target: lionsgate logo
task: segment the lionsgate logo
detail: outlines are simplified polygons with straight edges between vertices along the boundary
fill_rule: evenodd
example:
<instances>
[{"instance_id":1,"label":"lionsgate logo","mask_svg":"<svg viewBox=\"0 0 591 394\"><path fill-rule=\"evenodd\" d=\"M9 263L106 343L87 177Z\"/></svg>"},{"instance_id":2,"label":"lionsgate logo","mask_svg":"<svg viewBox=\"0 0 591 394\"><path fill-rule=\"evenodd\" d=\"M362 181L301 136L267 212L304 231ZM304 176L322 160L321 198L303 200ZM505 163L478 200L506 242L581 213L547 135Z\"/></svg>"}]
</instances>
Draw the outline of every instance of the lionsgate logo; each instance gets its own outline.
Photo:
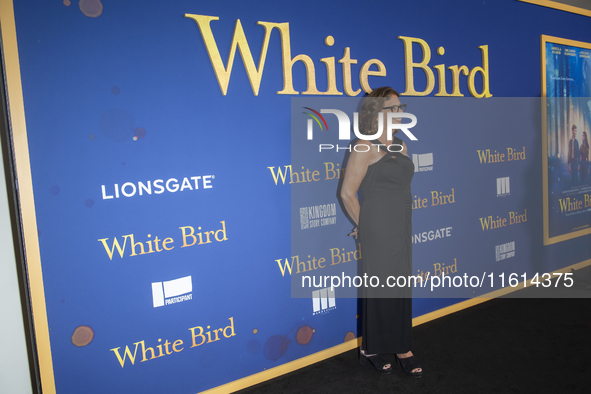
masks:
<instances>
[{"instance_id":1,"label":"lionsgate logo","mask_svg":"<svg viewBox=\"0 0 591 394\"><path fill-rule=\"evenodd\" d=\"M102 200L118 199L122 196L128 198L139 196L157 194L161 194L166 192L171 193L208 189L213 188L212 182L215 178L215 175L204 175L200 176L183 177L182 179L170 178L167 180L161 179L133 182L126 182L121 185L115 183L112 188L105 185L101 185Z\"/></svg>"},{"instance_id":2,"label":"lionsgate logo","mask_svg":"<svg viewBox=\"0 0 591 394\"><path fill-rule=\"evenodd\" d=\"M168 281L160 282L152 282L152 286L153 306L154 308L166 305L169 305L189 300L192 300L192 280L191 276L184 277Z\"/></svg>"},{"instance_id":3,"label":"lionsgate logo","mask_svg":"<svg viewBox=\"0 0 591 394\"><path fill-rule=\"evenodd\" d=\"M495 246L496 260L496 261L500 261L505 259L510 258L515 256L515 241L514 241L503 244Z\"/></svg>"},{"instance_id":4,"label":"lionsgate logo","mask_svg":"<svg viewBox=\"0 0 591 394\"><path fill-rule=\"evenodd\" d=\"M415 244L423 243L436 240L437 239L447 238L452 236L452 227L447 227L445 228L437 229L414 234L412 238L412 243Z\"/></svg>"},{"instance_id":5,"label":"lionsgate logo","mask_svg":"<svg viewBox=\"0 0 591 394\"><path fill-rule=\"evenodd\" d=\"M312 292L313 308L313 315L325 314L331 311L336 309L335 294L334 288L327 287L323 289L317 290Z\"/></svg>"},{"instance_id":6,"label":"lionsgate logo","mask_svg":"<svg viewBox=\"0 0 591 394\"><path fill-rule=\"evenodd\" d=\"M301 229L303 230L316 227L336 224L336 213L337 215L336 203L331 203L329 204L312 206L300 208L300 217Z\"/></svg>"},{"instance_id":7,"label":"lionsgate logo","mask_svg":"<svg viewBox=\"0 0 591 394\"><path fill-rule=\"evenodd\" d=\"M423 154L412 154L412 160L414 164L415 168L415 172L433 171L433 153L427 153Z\"/></svg>"},{"instance_id":8,"label":"lionsgate logo","mask_svg":"<svg viewBox=\"0 0 591 394\"><path fill-rule=\"evenodd\" d=\"M508 177L503 177L501 178L497 178L497 197L504 197L510 195L510 178Z\"/></svg>"},{"instance_id":9,"label":"lionsgate logo","mask_svg":"<svg viewBox=\"0 0 591 394\"><path fill-rule=\"evenodd\" d=\"M408 130L417 124L417 118L413 114L402 112L388 112L386 118L386 125L384 126L384 120L382 116L378 116L378 131L374 134L368 135L362 134L359 130L359 114L354 111L353 130L355 136L361 140L373 141L379 138L385 130L387 134L387 139L391 141L393 138L394 130L398 129L404 132L407 137L411 140L415 141L418 139ZM302 107L312 112L302 112L311 117L307 122L307 140L313 140L313 132L314 120L322 130L328 130L328 126L325 119L321 114L333 114L337 116L339 127L339 140L351 141L351 123L349 117L345 112L335 109L320 109L320 112L308 107ZM350 152L354 150L358 152L367 152L372 148L366 145L342 146L331 144L319 144L319 152L326 150L346 150ZM395 153L403 151L403 146L399 144L392 144L384 147L390 152ZM394 122L394 119L400 120L405 119L409 119L411 123L400 123ZM378 146L377 149L384 144L372 144Z\"/></svg>"}]
</instances>

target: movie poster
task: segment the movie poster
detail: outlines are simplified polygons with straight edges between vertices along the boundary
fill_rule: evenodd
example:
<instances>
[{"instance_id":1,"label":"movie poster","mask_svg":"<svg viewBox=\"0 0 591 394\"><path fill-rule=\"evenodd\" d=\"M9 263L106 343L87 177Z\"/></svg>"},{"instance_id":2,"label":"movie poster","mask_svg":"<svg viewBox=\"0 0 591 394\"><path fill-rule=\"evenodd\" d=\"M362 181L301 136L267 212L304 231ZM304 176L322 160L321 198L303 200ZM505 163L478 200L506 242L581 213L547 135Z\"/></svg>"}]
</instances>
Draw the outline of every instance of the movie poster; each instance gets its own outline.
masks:
<instances>
[{"instance_id":1,"label":"movie poster","mask_svg":"<svg viewBox=\"0 0 591 394\"><path fill-rule=\"evenodd\" d=\"M589 145L591 122L591 44L545 36L542 36L542 95L546 97L544 105L545 111L543 122L545 130L543 135L544 153L545 217L544 241L546 245L570 239L591 233L591 180L589 164Z\"/></svg>"}]
</instances>

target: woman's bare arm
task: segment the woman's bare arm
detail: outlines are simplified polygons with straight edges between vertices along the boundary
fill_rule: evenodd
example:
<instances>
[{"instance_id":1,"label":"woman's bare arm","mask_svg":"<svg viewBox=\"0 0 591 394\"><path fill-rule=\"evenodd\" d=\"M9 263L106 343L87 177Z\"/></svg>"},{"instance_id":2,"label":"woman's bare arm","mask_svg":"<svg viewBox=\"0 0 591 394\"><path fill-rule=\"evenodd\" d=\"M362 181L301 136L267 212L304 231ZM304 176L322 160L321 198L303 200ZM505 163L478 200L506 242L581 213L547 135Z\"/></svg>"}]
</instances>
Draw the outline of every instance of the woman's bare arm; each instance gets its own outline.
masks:
<instances>
[{"instance_id":1,"label":"woman's bare arm","mask_svg":"<svg viewBox=\"0 0 591 394\"><path fill-rule=\"evenodd\" d=\"M354 222L358 225L359 221L360 206L359 201L356 195L361 183L367 172L370 163L375 162L376 153L371 150L377 151L369 141L361 141L356 144L359 145L367 145L371 148L368 152L358 152L354 150L351 153L347 165L341 191L341 197L348 214Z\"/></svg>"}]
</instances>

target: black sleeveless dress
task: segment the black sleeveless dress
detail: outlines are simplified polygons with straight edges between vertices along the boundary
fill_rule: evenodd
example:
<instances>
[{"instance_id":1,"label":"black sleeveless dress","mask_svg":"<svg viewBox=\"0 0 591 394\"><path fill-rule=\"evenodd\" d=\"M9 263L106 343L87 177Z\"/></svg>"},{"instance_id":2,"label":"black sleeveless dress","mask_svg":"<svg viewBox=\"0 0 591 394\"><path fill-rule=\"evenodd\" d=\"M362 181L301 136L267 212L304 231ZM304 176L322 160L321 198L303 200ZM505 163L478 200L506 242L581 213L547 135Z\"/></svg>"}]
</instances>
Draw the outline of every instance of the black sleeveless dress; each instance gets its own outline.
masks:
<instances>
[{"instance_id":1,"label":"black sleeveless dress","mask_svg":"<svg viewBox=\"0 0 591 394\"><path fill-rule=\"evenodd\" d=\"M388 287L385 282L389 276L403 276L407 278L412 274L412 204L411 183L414 173L414 164L409 157L400 153L389 153L383 145L379 150L387 153L379 161L369 166L361 185L363 197L359 220L359 234L363 259L363 272L368 278L368 287L363 287L362 322L363 349L369 354L404 353L412 350L412 295L411 288ZM369 279L373 276L378 277L380 281L376 288L369 285ZM402 145L402 141L395 137L393 143ZM373 144L381 144L376 140Z\"/></svg>"}]
</instances>

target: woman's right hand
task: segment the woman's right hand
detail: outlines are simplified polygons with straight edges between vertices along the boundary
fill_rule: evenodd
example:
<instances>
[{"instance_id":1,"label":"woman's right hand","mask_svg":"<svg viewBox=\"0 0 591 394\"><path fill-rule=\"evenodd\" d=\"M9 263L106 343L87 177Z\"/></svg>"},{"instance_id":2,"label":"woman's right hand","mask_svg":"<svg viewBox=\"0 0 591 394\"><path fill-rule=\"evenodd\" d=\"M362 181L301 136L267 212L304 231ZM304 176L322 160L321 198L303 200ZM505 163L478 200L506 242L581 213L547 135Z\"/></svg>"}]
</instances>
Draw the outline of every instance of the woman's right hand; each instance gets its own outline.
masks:
<instances>
[{"instance_id":1,"label":"woman's right hand","mask_svg":"<svg viewBox=\"0 0 591 394\"><path fill-rule=\"evenodd\" d=\"M358 227L355 227L352 231L352 232L348 234L348 236L352 236L355 239L359 238L358 237Z\"/></svg>"}]
</instances>

